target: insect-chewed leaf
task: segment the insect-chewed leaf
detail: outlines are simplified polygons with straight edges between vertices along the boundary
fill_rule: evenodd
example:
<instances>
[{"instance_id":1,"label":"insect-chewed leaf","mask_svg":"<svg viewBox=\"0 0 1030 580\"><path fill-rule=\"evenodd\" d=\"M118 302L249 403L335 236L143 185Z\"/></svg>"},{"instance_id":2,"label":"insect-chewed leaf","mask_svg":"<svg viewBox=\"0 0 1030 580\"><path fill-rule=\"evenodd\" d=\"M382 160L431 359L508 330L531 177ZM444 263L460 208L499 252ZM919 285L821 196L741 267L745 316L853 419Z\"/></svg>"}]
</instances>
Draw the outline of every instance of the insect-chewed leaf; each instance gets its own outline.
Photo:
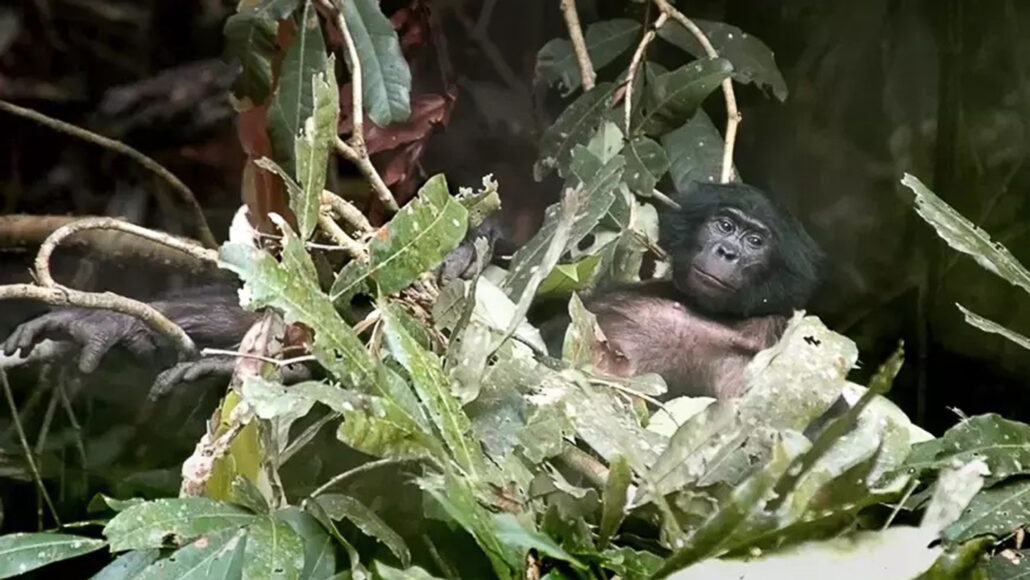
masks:
<instances>
[{"instance_id":1,"label":"insect-chewed leaf","mask_svg":"<svg viewBox=\"0 0 1030 580\"><path fill-rule=\"evenodd\" d=\"M0 578L7 578L17 576L51 563L71 558L97 550L105 546L106 542L102 540L66 534L50 533L17 533L0 536Z\"/></svg>"},{"instance_id":2,"label":"insect-chewed leaf","mask_svg":"<svg viewBox=\"0 0 1030 580\"><path fill-rule=\"evenodd\" d=\"M683 192L692 181L715 183L720 179L724 143L721 135L704 111L699 109L691 120L680 127L662 136L661 140L669 158L669 173L676 190Z\"/></svg>"},{"instance_id":3,"label":"insect-chewed leaf","mask_svg":"<svg viewBox=\"0 0 1030 580\"><path fill-rule=\"evenodd\" d=\"M366 389L374 384L377 363L366 351L363 343L335 309L329 298L321 291L314 276L314 266L302 242L293 235L288 235L284 242L282 263L277 262L269 253L241 244L223 244L219 257L221 266L234 272L245 282L243 297L245 307L256 309L270 305L283 312L288 322L300 321L315 330L314 353L322 365L342 381Z\"/></svg>"},{"instance_id":4,"label":"insect-chewed leaf","mask_svg":"<svg viewBox=\"0 0 1030 580\"><path fill-rule=\"evenodd\" d=\"M326 176L331 145L337 136L337 124L339 109L339 94L335 76L335 59L330 55L325 70L311 77L313 97L313 107L312 114L306 118L294 145L297 179L301 185L300 195L295 195L293 190L289 190L291 208L297 218L299 233L302 239L309 238L317 223Z\"/></svg>"},{"instance_id":5,"label":"insect-chewed leaf","mask_svg":"<svg viewBox=\"0 0 1030 580\"><path fill-rule=\"evenodd\" d=\"M624 154L626 158L625 182L633 192L646 196L650 196L657 183L670 167L670 161L661 145L647 137L638 137L629 143Z\"/></svg>"},{"instance_id":6,"label":"insect-chewed leaf","mask_svg":"<svg viewBox=\"0 0 1030 580\"><path fill-rule=\"evenodd\" d=\"M965 463L975 459L983 460L990 470L989 482L997 482L1013 476L1030 474L1030 426L1020 422L1008 420L994 413L970 417L950 429L939 439L934 439L918 444L906 466L919 472L931 468L939 468L958 463Z\"/></svg>"},{"instance_id":7,"label":"insect-chewed leaf","mask_svg":"<svg viewBox=\"0 0 1030 580\"><path fill-rule=\"evenodd\" d=\"M112 551L164 547L168 537L176 537L182 540L188 540L207 533L248 525L258 520L257 516L237 506L203 497L185 497L172 499L160 499L135 505L115 516L104 528L104 535L108 538Z\"/></svg>"},{"instance_id":8,"label":"insect-chewed leaf","mask_svg":"<svg viewBox=\"0 0 1030 580\"><path fill-rule=\"evenodd\" d=\"M348 29L354 41L361 67L363 105L370 119L379 126L384 127L392 123L406 121L410 115L411 74L402 52L396 32L390 22L382 13L377 0L354 0L341 2Z\"/></svg>"},{"instance_id":9,"label":"insect-chewed leaf","mask_svg":"<svg viewBox=\"0 0 1030 580\"><path fill-rule=\"evenodd\" d=\"M272 73L271 58L277 49L276 38L277 21L290 15L297 7L299 0L264 0L258 4L244 8L226 20L223 31L225 40L224 55L227 61L238 61L242 69L232 88L234 94L238 99L247 100L256 105L264 102L272 90Z\"/></svg>"},{"instance_id":10,"label":"insect-chewed leaf","mask_svg":"<svg viewBox=\"0 0 1030 580\"><path fill-rule=\"evenodd\" d=\"M547 129L541 139L540 146L540 156L534 167L534 176L538 181L544 178L556 167L562 175L575 145L585 143L593 133L607 110L610 97L615 88L614 83L601 83L583 94L565 109L552 126Z\"/></svg>"},{"instance_id":11,"label":"insect-chewed leaf","mask_svg":"<svg viewBox=\"0 0 1030 580\"><path fill-rule=\"evenodd\" d=\"M1012 255L1010 251L998 242L993 242L987 233L962 216L930 190L916 177L906 174L901 183L910 188L915 194L916 210L922 218L935 228L939 236L943 239L954 249L971 256L979 265L1030 293L1030 272Z\"/></svg>"},{"instance_id":12,"label":"insect-chewed leaf","mask_svg":"<svg viewBox=\"0 0 1030 580\"><path fill-rule=\"evenodd\" d=\"M653 84L648 84L645 99L645 113L642 119L642 126L645 132L652 135L662 135L692 117L709 94L717 88L732 73L732 65L726 59L716 58L696 61L664 74L659 75Z\"/></svg>"},{"instance_id":13,"label":"insect-chewed leaf","mask_svg":"<svg viewBox=\"0 0 1030 580\"><path fill-rule=\"evenodd\" d=\"M247 535L244 556L243 578L281 578L285 580L298 580L304 567L304 547L301 539L289 524L272 515L260 518L247 528Z\"/></svg>"},{"instance_id":14,"label":"insect-chewed leaf","mask_svg":"<svg viewBox=\"0 0 1030 580\"><path fill-rule=\"evenodd\" d=\"M377 282L381 293L390 294L405 288L422 274L440 264L448 253L460 244L466 234L468 213L464 206L449 195L444 175L437 175L430 179L420 190L417 198L407 205L384 226L370 245L370 262L368 275Z\"/></svg>"},{"instance_id":15,"label":"insect-chewed leaf","mask_svg":"<svg viewBox=\"0 0 1030 580\"><path fill-rule=\"evenodd\" d=\"M295 142L306 119L311 116L313 109L313 77L327 70L327 56L318 16L313 2L304 2L303 8L297 15L297 31L283 58L277 85L267 113L267 127L276 161L291 175L296 176L295 151Z\"/></svg>"},{"instance_id":16,"label":"insect-chewed leaf","mask_svg":"<svg viewBox=\"0 0 1030 580\"><path fill-rule=\"evenodd\" d=\"M780 101L784 101L788 95L787 85L775 63L774 54L761 40L742 31L738 28L724 23L699 20L694 20L695 24L706 34L718 54L732 63L734 79L742 83L750 83L771 89L773 93ZM698 58L706 58L707 54L694 35L680 26L671 25L662 27L657 31L660 37L684 50Z\"/></svg>"},{"instance_id":17,"label":"insect-chewed leaf","mask_svg":"<svg viewBox=\"0 0 1030 580\"><path fill-rule=\"evenodd\" d=\"M591 24L587 29L585 35L586 46L592 63L595 69L599 69L610 63L629 48L640 35L640 22L628 19L614 19ZM563 90L563 96L567 96L581 86L581 76L577 60L570 41L563 38L550 40L538 53L535 73L536 81L549 85L557 83Z\"/></svg>"},{"instance_id":18,"label":"insect-chewed leaf","mask_svg":"<svg viewBox=\"0 0 1030 580\"><path fill-rule=\"evenodd\" d=\"M483 178L483 188L473 192L470 188L459 188L459 194L457 199L466 209L468 213L468 227L473 228L478 226L492 213L501 207L501 200L498 193L498 184L490 174Z\"/></svg>"},{"instance_id":19,"label":"insect-chewed leaf","mask_svg":"<svg viewBox=\"0 0 1030 580\"><path fill-rule=\"evenodd\" d=\"M137 580L164 580L173 578L177 580L228 580L240 577L243 569L243 548L247 531L238 529L226 529L201 536L178 550L168 557L155 562L142 571L138 576L131 576Z\"/></svg>"},{"instance_id":20,"label":"insect-chewed leaf","mask_svg":"<svg viewBox=\"0 0 1030 580\"><path fill-rule=\"evenodd\" d=\"M315 499L332 520L348 520L364 533L383 543L401 562L405 566L410 565L410 552L402 537L381 519L376 513L354 498L341 494L325 494L319 496Z\"/></svg>"}]
</instances>

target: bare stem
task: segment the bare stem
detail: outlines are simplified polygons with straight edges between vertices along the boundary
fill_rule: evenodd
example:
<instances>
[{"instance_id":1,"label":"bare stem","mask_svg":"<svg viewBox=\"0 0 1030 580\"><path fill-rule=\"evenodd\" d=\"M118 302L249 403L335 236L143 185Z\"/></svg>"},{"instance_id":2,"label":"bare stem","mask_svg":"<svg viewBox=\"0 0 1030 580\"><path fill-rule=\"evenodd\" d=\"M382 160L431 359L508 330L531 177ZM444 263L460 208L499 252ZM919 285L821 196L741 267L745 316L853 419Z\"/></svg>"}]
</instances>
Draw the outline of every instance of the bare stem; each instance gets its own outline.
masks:
<instances>
[{"instance_id":1,"label":"bare stem","mask_svg":"<svg viewBox=\"0 0 1030 580\"><path fill-rule=\"evenodd\" d=\"M196 223L198 237L203 244L209 248L216 248L218 245L204 215L202 210L193 193L182 181L156 161L139 151L119 141L109 138L60 120L52 118L36 111L18 106L0 99L0 110L31 120L59 132L88 141L131 158L166 181L179 195L181 200L188 206Z\"/></svg>"},{"instance_id":2,"label":"bare stem","mask_svg":"<svg viewBox=\"0 0 1030 580\"><path fill-rule=\"evenodd\" d=\"M336 485L357 475L385 466L403 463L411 460L409 459L385 458L365 463L335 476L313 491L308 498L314 498Z\"/></svg>"},{"instance_id":3,"label":"bare stem","mask_svg":"<svg viewBox=\"0 0 1030 580\"><path fill-rule=\"evenodd\" d=\"M330 238L355 260L364 261L368 261L368 254L364 246L353 239L325 212L319 212L318 222L320 226Z\"/></svg>"},{"instance_id":4,"label":"bare stem","mask_svg":"<svg viewBox=\"0 0 1030 580\"><path fill-rule=\"evenodd\" d=\"M575 0L561 0L561 8L581 73L583 90L590 90L595 86L596 74L591 61L577 11Z\"/></svg>"},{"instance_id":5,"label":"bare stem","mask_svg":"<svg viewBox=\"0 0 1030 580\"><path fill-rule=\"evenodd\" d=\"M36 464L34 454L28 442L14 399L12 390L5 371L0 368L0 380L2 384L5 398L12 416L14 426L18 435L23 450L25 454L26 462L39 489L42 497L58 527L61 527L61 520L42 479L40 472Z\"/></svg>"},{"instance_id":6,"label":"bare stem","mask_svg":"<svg viewBox=\"0 0 1030 580\"><path fill-rule=\"evenodd\" d=\"M657 30L665 24L668 18L668 14L662 12L656 20L652 29L648 30L637 47L630 63L627 76L624 109L625 134L629 136L631 128L632 102L632 92L637 73L642 62L648 46L655 38L657 34Z\"/></svg>"},{"instance_id":7,"label":"bare stem","mask_svg":"<svg viewBox=\"0 0 1030 580\"><path fill-rule=\"evenodd\" d=\"M328 191L323 191L322 202L330 207L346 224L350 225L353 230L364 233L375 231L368 220L361 211L348 201L337 195Z\"/></svg>"},{"instance_id":8,"label":"bare stem","mask_svg":"<svg viewBox=\"0 0 1030 580\"><path fill-rule=\"evenodd\" d=\"M336 23L344 39L351 71L352 105L351 117L352 125L352 133L347 143L337 137L335 146L338 152L351 162L356 164L361 172L371 184L374 193L381 204L391 213L398 211L399 207L391 192L370 160L363 133L363 95L362 68L354 40L347 26L342 4L342 0L320 0L320 4L329 11L336 10Z\"/></svg>"},{"instance_id":9,"label":"bare stem","mask_svg":"<svg viewBox=\"0 0 1030 580\"><path fill-rule=\"evenodd\" d=\"M733 175L733 154L738 126L742 119L742 116L738 109L731 78L727 77L722 83L722 87L727 109L727 123L724 138L725 142L721 176L721 182L726 183L730 181ZM667 14L685 28L696 38L710 58L718 58L718 53L703 31L692 21L668 2L668 0L654 0L655 4L663 14Z\"/></svg>"}]
</instances>

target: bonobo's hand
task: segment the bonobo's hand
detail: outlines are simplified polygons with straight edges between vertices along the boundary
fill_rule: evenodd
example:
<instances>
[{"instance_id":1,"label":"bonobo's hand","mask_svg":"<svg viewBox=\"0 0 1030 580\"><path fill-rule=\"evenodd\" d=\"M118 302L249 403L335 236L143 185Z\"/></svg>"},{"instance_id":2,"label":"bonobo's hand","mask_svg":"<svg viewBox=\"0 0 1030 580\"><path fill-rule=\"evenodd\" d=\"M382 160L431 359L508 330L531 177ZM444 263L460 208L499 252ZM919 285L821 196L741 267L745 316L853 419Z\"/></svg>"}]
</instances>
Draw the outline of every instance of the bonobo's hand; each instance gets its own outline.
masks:
<instances>
[{"instance_id":1,"label":"bonobo's hand","mask_svg":"<svg viewBox=\"0 0 1030 580\"><path fill-rule=\"evenodd\" d=\"M82 348L78 368L83 373L91 373L98 367L102 358L115 346L123 347L136 356L145 359L155 354L158 346L146 325L138 319L130 315L106 310L74 309L61 309L38 317L20 325L2 345L3 352L10 357L20 350L23 357L28 356L36 345L46 339L71 342Z\"/></svg>"}]
</instances>

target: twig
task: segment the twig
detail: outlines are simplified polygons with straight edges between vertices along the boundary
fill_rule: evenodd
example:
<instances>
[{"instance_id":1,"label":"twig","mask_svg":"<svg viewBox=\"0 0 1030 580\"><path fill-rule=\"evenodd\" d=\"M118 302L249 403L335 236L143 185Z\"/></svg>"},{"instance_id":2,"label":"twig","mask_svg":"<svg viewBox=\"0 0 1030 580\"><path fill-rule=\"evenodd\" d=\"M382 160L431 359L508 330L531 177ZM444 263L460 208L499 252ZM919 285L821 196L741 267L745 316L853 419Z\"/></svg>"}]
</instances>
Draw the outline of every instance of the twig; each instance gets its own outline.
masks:
<instances>
[{"instance_id":1,"label":"twig","mask_svg":"<svg viewBox=\"0 0 1030 580\"><path fill-rule=\"evenodd\" d=\"M332 487L348 479L360 474L382 467L395 464L399 464L411 461L410 459L385 458L365 463L335 476L309 494L308 498L312 499L328 490Z\"/></svg>"},{"instance_id":2,"label":"twig","mask_svg":"<svg viewBox=\"0 0 1030 580\"><path fill-rule=\"evenodd\" d=\"M330 238L355 260L366 262L368 259L368 253L365 247L356 241L340 228L340 227L326 212L319 212L318 222L320 226Z\"/></svg>"},{"instance_id":3,"label":"twig","mask_svg":"<svg viewBox=\"0 0 1030 580\"><path fill-rule=\"evenodd\" d=\"M213 348L204 348L201 352L202 356L222 356L251 359L274 365L277 367L283 367L298 363L316 361L315 355L304 355L287 359L278 359L255 354L245 353L232 350Z\"/></svg>"},{"instance_id":4,"label":"twig","mask_svg":"<svg viewBox=\"0 0 1030 580\"><path fill-rule=\"evenodd\" d=\"M46 504L57 526L61 527L61 520L46 488L36 464L33 453L30 447L23 427L21 423L18 411L8 379L6 372L0 368L0 381L3 387L4 393L11 415L13 423L19 437L20 442L25 455L27 464Z\"/></svg>"},{"instance_id":5,"label":"twig","mask_svg":"<svg viewBox=\"0 0 1030 580\"><path fill-rule=\"evenodd\" d=\"M608 478L609 472L608 468L595 458L572 444L568 443L563 446L562 450L557 457L589 480L591 484L596 487L603 488Z\"/></svg>"},{"instance_id":6,"label":"twig","mask_svg":"<svg viewBox=\"0 0 1030 580\"><path fill-rule=\"evenodd\" d=\"M0 110L31 120L59 132L88 141L131 158L163 179L179 194L181 200L188 206L195 220L199 239L207 248L216 248L218 245L200 206L191 190L173 174L156 161L136 149L118 141L66 122L55 119L33 110L18 106L0 99Z\"/></svg>"},{"instance_id":7,"label":"twig","mask_svg":"<svg viewBox=\"0 0 1030 580\"><path fill-rule=\"evenodd\" d=\"M331 13L334 9L336 13L336 24L344 38L351 70L352 105L351 117L352 125L351 135L347 143L337 136L335 145L338 152L347 159L356 165L370 183L374 194L388 212L397 212L399 207L391 192L370 160L363 134L363 97L362 70L356 46L346 23L341 0L319 0L320 4Z\"/></svg>"},{"instance_id":8,"label":"twig","mask_svg":"<svg viewBox=\"0 0 1030 580\"><path fill-rule=\"evenodd\" d=\"M647 48L657 35L657 30L665 24L668 18L668 13L662 12L652 27L644 36L634 52L628 71L626 86L624 109L625 135L629 135L631 127L632 97L633 85L635 81L638 70L641 64Z\"/></svg>"},{"instance_id":9,"label":"twig","mask_svg":"<svg viewBox=\"0 0 1030 580\"><path fill-rule=\"evenodd\" d=\"M323 191L322 199L322 203L327 205L342 219L356 231L361 232L370 232L374 230L367 218L359 209L352 204L341 197L329 191Z\"/></svg>"},{"instance_id":10,"label":"twig","mask_svg":"<svg viewBox=\"0 0 1030 580\"><path fill-rule=\"evenodd\" d=\"M577 11L575 0L561 0L561 8L577 60L581 75L581 83L585 91L592 89L595 85L596 79L596 74L591 61Z\"/></svg>"},{"instance_id":11,"label":"twig","mask_svg":"<svg viewBox=\"0 0 1030 580\"><path fill-rule=\"evenodd\" d=\"M731 180L733 173L733 154L738 126L742 118L737 105L731 77L727 77L722 83L722 87L727 109L727 124L724 138L725 142L721 178L721 183L727 183ZM654 0L655 4L663 14L667 14L694 35L710 58L719 58L718 53L702 30L692 21L668 2L668 0Z\"/></svg>"},{"instance_id":12,"label":"twig","mask_svg":"<svg viewBox=\"0 0 1030 580\"><path fill-rule=\"evenodd\" d=\"M681 209L681 205L665 194L655 188L651 193L652 197L672 209L676 210Z\"/></svg>"}]
</instances>

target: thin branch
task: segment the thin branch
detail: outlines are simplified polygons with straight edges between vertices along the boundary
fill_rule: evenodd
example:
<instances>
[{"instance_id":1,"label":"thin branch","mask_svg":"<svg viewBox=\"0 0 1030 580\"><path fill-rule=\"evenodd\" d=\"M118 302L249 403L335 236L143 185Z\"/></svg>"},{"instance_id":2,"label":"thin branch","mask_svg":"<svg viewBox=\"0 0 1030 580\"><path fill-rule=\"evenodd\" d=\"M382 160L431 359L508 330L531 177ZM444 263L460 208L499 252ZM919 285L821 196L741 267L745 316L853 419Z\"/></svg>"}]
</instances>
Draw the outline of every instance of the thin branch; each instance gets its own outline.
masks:
<instances>
[{"instance_id":1,"label":"thin branch","mask_svg":"<svg viewBox=\"0 0 1030 580\"><path fill-rule=\"evenodd\" d=\"M385 466L404 463L413 460L406 458L399 459L395 458L386 458L365 463L335 476L309 494L308 498L312 499L323 493L332 487L340 483L357 475Z\"/></svg>"},{"instance_id":2,"label":"thin branch","mask_svg":"<svg viewBox=\"0 0 1030 580\"><path fill-rule=\"evenodd\" d=\"M398 211L399 207L391 192L370 160L363 133L363 97L362 68L354 40L347 26L342 6L342 0L320 0L320 4L331 13L335 9L336 25L340 30L346 46L351 72L352 106L351 116L352 126L351 135L347 143L337 136L335 145L338 152L344 157L356 165L370 183L374 194L387 211L392 213Z\"/></svg>"},{"instance_id":3,"label":"thin branch","mask_svg":"<svg viewBox=\"0 0 1030 580\"><path fill-rule=\"evenodd\" d=\"M630 63L627 76L624 109L625 134L629 136L631 127L632 97L633 85L635 81L638 70L641 64L647 48L657 35L657 30L665 24L668 18L668 14L662 12L650 30L648 30L637 47Z\"/></svg>"},{"instance_id":4,"label":"thin branch","mask_svg":"<svg viewBox=\"0 0 1030 580\"><path fill-rule=\"evenodd\" d=\"M596 80L596 73L593 67L587 47L582 28L580 23L575 0L561 0L561 8L577 60L581 75L581 83L585 91L594 88Z\"/></svg>"},{"instance_id":5,"label":"thin branch","mask_svg":"<svg viewBox=\"0 0 1030 580\"><path fill-rule=\"evenodd\" d=\"M31 120L59 132L88 141L131 158L166 181L179 195L191 212L195 221L199 238L204 245L215 249L218 245L204 215L202 210L193 193L182 181L156 161L136 149L116 140L95 133L66 122L55 119L33 110L18 106L0 99L0 110Z\"/></svg>"},{"instance_id":6,"label":"thin branch","mask_svg":"<svg viewBox=\"0 0 1030 580\"><path fill-rule=\"evenodd\" d=\"M322 230L344 251L354 259L363 262L368 262L368 253L365 247L352 238L325 212L319 212L318 222Z\"/></svg>"},{"instance_id":7,"label":"thin branch","mask_svg":"<svg viewBox=\"0 0 1030 580\"><path fill-rule=\"evenodd\" d=\"M724 137L725 141L721 178L721 183L727 183L731 180L733 173L733 155L738 127L743 117L738 109L731 78L727 77L722 83L722 87L727 109L727 123ZM692 21L668 2L668 0L654 0L655 4L663 14L667 14L685 28L696 38L710 58L719 58L718 53L702 30Z\"/></svg>"},{"instance_id":8,"label":"thin branch","mask_svg":"<svg viewBox=\"0 0 1030 580\"><path fill-rule=\"evenodd\" d=\"M356 231L361 232L372 232L374 229L366 217L359 209L349 202L341 197L329 191L323 191L322 198L322 203L327 205L342 219Z\"/></svg>"},{"instance_id":9,"label":"thin branch","mask_svg":"<svg viewBox=\"0 0 1030 580\"><path fill-rule=\"evenodd\" d=\"M5 397L12 417L13 423L18 435L29 468L45 502L57 526L61 527L61 520L46 488L24 431L6 372L0 369L0 380L2 384Z\"/></svg>"}]
</instances>

